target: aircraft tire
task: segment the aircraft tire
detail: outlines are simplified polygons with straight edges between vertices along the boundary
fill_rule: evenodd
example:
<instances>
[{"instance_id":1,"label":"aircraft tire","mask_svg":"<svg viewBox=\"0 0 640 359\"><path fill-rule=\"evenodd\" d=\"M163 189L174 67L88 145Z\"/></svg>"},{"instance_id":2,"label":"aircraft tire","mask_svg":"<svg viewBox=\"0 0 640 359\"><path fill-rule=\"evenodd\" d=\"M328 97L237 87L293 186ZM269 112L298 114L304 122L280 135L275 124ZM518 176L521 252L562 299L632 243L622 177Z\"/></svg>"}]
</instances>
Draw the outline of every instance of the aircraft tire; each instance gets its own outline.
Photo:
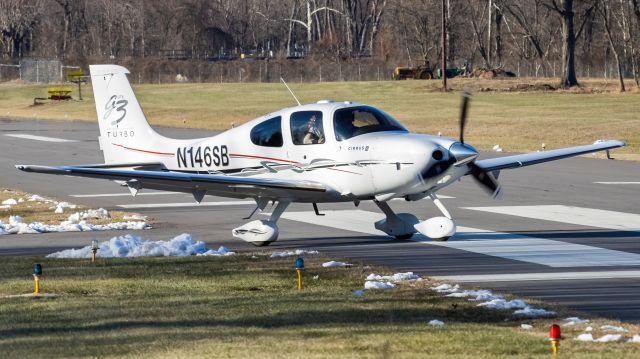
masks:
<instances>
[{"instance_id":1,"label":"aircraft tire","mask_svg":"<svg viewBox=\"0 0 640 359\"><path fill-rule=\"evenodd\" d=\"M447 240L451 237L444 237L440 238L433 238L434 241L440 242L444 242L449 241Z\"/></svg>"},{"instance_id":2,"label":"aircraft tire","mask_svg":"<svg viewBox=\"0 0 640 359\"><path fill-rule=\"evenodd\" d=\"M249 242L252 244L257 247L265 247L269 245L270 245L271 241L265 241L261 242Z\"/></svg>"},{"instance_id":3,"label":"aircraft tire","mask_svg":"<svg viewBox=\"0 0 640 359\"><path fill-rule=\"evenodd\" d=\"M410 239L413 235L413 233L409 234L406 234L393 236L397 239L400 240L406 240Z\"/></svg>"}]
</instances>

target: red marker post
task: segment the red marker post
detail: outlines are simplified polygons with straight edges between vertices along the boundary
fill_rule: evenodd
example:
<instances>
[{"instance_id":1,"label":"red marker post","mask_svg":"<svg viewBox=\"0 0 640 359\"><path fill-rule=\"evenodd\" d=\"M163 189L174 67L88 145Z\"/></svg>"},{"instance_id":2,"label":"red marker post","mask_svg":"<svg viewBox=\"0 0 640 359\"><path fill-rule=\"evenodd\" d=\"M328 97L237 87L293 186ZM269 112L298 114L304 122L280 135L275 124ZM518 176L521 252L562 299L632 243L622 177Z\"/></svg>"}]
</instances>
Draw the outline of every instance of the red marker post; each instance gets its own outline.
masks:
<instances>
[{"instance_id":1,"label":"red marker post","mask_svg":"<svg viewBox=\"0 0 640 359\"><path fill-rule=\"evenodd\" d=\"M550 327L549 340L551 341L553 350L553 354L556 355L558 350L559 343L562 338L561 335L561 330L559 325L555 324L554 324Z\"/></svg>"}]
</instances>

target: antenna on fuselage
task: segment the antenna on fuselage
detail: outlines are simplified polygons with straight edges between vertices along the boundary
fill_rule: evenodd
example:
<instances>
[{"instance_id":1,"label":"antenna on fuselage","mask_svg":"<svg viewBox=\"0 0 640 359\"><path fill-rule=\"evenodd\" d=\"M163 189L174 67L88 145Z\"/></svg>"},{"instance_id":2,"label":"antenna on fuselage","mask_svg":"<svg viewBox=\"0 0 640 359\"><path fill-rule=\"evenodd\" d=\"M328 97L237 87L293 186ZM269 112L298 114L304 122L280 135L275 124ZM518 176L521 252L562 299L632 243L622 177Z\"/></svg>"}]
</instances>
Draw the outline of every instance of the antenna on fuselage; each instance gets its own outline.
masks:
<instances>
[{"instance_id":1,"label":"antenna on fuselage","mask_svg":"<svg viewBox=\"0 0 640 359\"><path fill-rule=\"evenodd\" d=\"M288 90L299 106L301 105L300 101L298 99L282 77L280 77L281 82L283 83Z\"/></svg>"}]
</instances>

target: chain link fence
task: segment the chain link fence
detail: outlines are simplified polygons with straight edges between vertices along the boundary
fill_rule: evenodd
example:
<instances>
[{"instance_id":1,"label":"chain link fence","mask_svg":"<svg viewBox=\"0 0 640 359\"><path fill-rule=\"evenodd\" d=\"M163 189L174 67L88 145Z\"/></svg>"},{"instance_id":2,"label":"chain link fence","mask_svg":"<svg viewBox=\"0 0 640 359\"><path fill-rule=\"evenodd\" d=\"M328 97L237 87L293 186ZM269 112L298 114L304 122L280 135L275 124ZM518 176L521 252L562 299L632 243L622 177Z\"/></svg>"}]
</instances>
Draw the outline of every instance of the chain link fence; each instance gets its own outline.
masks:
<instances>
[{"instance_id":1,"label":"chain link fence","mask_svg":"<svg viewBox=\"0 0 640 359\"><path fill-rule=\"evenodd\" d=\"M37 60L29 59L20 61L20 77L23 81L39 83L48 83L59 82L63 80L62 71L62 65L60 61L56 60Z\"/></svg>"}]
</instances>

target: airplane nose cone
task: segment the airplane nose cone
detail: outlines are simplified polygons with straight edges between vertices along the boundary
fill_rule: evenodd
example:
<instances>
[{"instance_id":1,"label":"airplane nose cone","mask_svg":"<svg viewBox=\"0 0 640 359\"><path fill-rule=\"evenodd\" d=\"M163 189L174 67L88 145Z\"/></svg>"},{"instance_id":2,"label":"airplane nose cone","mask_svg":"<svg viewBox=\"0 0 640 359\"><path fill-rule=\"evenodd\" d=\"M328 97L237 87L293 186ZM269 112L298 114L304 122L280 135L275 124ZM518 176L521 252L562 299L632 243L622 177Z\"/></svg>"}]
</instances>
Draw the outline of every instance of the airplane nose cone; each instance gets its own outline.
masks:
<instances>
[{"instance_id":1,"label":"airplane nose cone","mask_svg":"<svg viewBox=\"0 0 640 359\"><path fill-rule=\"evenodd\" d=\"M466 163L474 160L478 157L478 153L476 149L471 145L465 144L459 142L455 142L450 146L449 151L451 155L455 158L456 162L455 164L458 165Z\"/></svg>"}]
</instances>

